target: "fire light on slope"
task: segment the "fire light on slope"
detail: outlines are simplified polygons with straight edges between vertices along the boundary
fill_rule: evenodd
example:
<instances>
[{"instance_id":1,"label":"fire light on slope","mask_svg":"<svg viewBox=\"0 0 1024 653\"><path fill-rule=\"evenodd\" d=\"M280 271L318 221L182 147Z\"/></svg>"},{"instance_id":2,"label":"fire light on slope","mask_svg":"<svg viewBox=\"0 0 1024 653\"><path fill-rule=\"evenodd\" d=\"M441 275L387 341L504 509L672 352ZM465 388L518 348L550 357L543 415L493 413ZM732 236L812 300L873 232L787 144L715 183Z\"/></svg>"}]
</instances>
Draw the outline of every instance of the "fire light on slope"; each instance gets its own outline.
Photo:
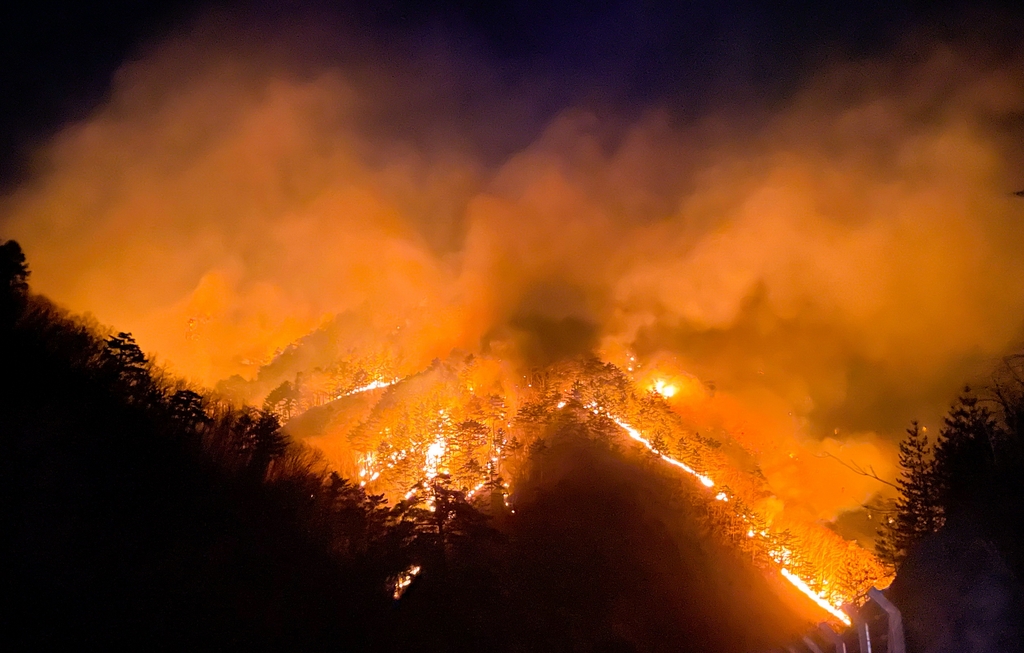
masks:
<instances>
[{"instance_id":1,"label":"fire light on slope","mask_svg":"<svg viewBox=\"0 0 1024 653\"><path fill-rule=\"evenodd\" d=\"M609 416L614 422L629 434L631 438L639 442L666 462L679 468L698 479L704 487L711 488L715 486L714 481L707 476L696 471L685 464L657 450L650 442L641 435L639 431L620 419L613 416ZM783 567L780 570L781 575L803 594L809 598L817 605L848 626L851 624L849 616L837 607L830 604L822 596L817 593L801 578ZM714 498L719 501L728 502L728 495L724 491L716 494ZM748 529L748 537L754 537L755 533ZM596 407L593 412L598 413L599 411Z\"/></svg>"},{"instance_id":2,"label":"fire light on slope","mask_svg":"<svg viewBox=\"0 0 1024 653\"><path fill-rule=\"evenodd\" d=\"M413 565L406 570L399 574L394 583L394 588L392 594L394 600L399 600L421 570L420 565Z\"/></svg>"},{"instance_id":3,"label":"fire light on slope","mask_svg":"<svg viewBox=\"0 0 1024 653\"><path fill-rule=\"evenodd\" d=\"M486 487L501 493L504 505L510 508L510 483L500 477L511 451L518 450L511 433L527 437L520 420L550 420L553 412L572 409L609 421L663 462L682 471L710 492L706 497L727 520L719 526L725 539L738 537L744 550L750 551L763 569L773 569L815 604L843 623L850 620L838 607L848 602L856 602L867 585L877 584L883 575L870 564L871 555L829 532L830 539L810 526L795 534L786 523L776 523L759 513L743 484L726 459L670 451L664 437L657 434L658 420L650 415L674 416L662 393L636 394L636 388L615 366L595 361L591 363L543 372L538 376L519 379L522 396L515 400L535 406L509 419L503 407L508 399L493 394L481 402L481 383L469 368L409 377L379 409L385 412L368 420L362 437L372 436L369 449L358 455L360 485L370 485L397 500L423 499L428 510L436 509L431 486L437 479L462 491L468 500L476 500ZM397 383L393 381L364 385L383 388ZM708 447L699 437L693 444ZM853 581L847 570L857 568Z\"/></svg>"},{"instance_id":4,"label":"fire light on slope","mask_svg":"<svg viewBox=\"0 0 1024 653\"><path fill-rule=\"evenodd\" d=\"M842 610L831 605L826 600L811 589L804 580L789 571L785 568L781 568L780 572L785 579L824 610L828 612L847 626L851 626L851 621L849 616L845 614Z\"/></svg>"},{"instance_id":5,"label":"fire light on slope","mask_svg":"<svg viewBox=\"0 0 1024 653\"><path fill-rule=\"evenodd\" d=\"M670 398L676 395L678 388L674 385L668 383L662 379L658 379L651 388L656 393L666 398Z\"/></svg>"},{"instance_id":6,"label":"fire light on slope","mask_svg":"<svg viewBox=\"0 0 1024 653\"><path fill-rule=\"evenodd\" d=\"M431 479L437 476L439 468L447 446L443 437L439 437L426 451L426 463L424 471L426 479Z\"/></svg>"},{"instance_id":7,"label":"fire light on slope","mask_svg":"<svg viewBox=\"0 0 1024 653\"><path fill-rule=\"evenodd\" d=\"M344 397L350 396L377 389L386 388L398 382L400 380L396 378L389 381L380 380L376 380L343 393L336 396L335 399L340 399Z\"/></svg>"},{"instance_id":8,"label":"fire light on slope","mask_svg":"<svg viewBox=\"0 0 1024 653\"><path fill-rule=\"evenodd\" d=\"M713 480L707 476L698 472L684 463L663 453L655 448L650 441L644 438L639 431L617 417L609 416L615 423L628 433L631 438L643 444L647 449L656 454L664 461L684 471L698 479L702 485L708 488L714 487L715 484Z\"/></svg>"}]
</instances>

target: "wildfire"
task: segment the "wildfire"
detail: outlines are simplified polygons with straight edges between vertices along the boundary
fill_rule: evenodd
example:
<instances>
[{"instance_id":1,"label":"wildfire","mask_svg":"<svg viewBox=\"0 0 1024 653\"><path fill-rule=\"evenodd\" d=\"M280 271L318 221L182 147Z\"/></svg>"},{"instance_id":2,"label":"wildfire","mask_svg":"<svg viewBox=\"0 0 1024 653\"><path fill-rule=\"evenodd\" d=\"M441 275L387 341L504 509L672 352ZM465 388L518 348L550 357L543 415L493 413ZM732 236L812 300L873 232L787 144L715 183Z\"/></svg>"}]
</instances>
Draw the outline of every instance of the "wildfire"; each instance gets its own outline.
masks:
<instances>
[{"instance_id":1,"label":"wildfire","mask_svg":"<svg viewBox=\"0 0 1024 653\"><path fill-rule=\"evenodd\" d=\"M715 484L713 480L707 476L699 473L691 467L680 461L665 454L654 447L649 440L643 437L639 431L624 421L614 416L609 416L615 423L628 433L631 438L643 444L647 449L656 454L664 461L681 469L698 479L705 487L709 488L714 487Z\"/></svg>"},{"instance_id":2,"label":"wildfire","mask_svg":"<svg viewBox=\"0 0 1024 653\"><path fill-rule=\"evenodd\" d=\"M674 385L668 383L664 380L658 378L650 389L662 396L666 398L671 398L678 392L678 388Z\"/></svg>"},{"instance_id":3,"label":"wildfire","mask_svg":"<svg viewBox=\"0 0 1024 653\"><path fill-rule=\"evenodd\" d=\"M429 446L426 452L426 463L424 468L425 478L431 479L437 476L439 466L446 449L446 441L442 438L438 438L434 443Z\"/></svg>"},{"instance_id":4,"label":"wildfire","mask_svg":"<svg viewBox=\"0 0 1024 653\"><path fill-rule=\"evenodd\" d=\"M647 449L656 454L663 460L685 471L696 478L707 488L714 487L715 483L711 478L699 473L685 464L657 450L650 441L644 438L638 430L619 418L609 416L614 422L629 434L631 438L643 444ZM780 572L782 576L817 605L835 617L848 626L851 624L850 618L841 610L827 602L821 595L817 593L801 578L784 567L780 567ZM780 555L774 551L769 551L769 556L778 563L783 563L791 559L791 552L784 550L785 555ZM714 497L717 501L728 502L729 498L725 491L720 491ZM747 537L752 539L755 535L753 530L747 530ZM748 519L741 514L740 519ZM762 531L763 538L767 534ZM600 412L595 408L594 413Z\"/></svg>"},{"instance_id":5,"label":"wildfire","mask_svg":"<svg viewBox=\"0 0 1024 653\"><path fill-rule=\"evenodd\" d=\"M367 384L355 388L339 395L335 398L337 399L377 389L386 388L396 383L400 380L396 378L389 381L379 380L375 380Z\"/></svg>"},{"instance_id":6,"label":"wildfire","mask_svg":"<svg viewBox=\"0 0 1024 653\"><path fill-rule=\"evenodd\" d=\"M411 584L415 578L421 571L420 565L414 565L398 575L395 581L392 595L395 600L399 600L406 590Z\"/></svg>"},{"instance_id":7,"label":"wildfire","mask_svg":"<svg viewBox=\"0 0 1024 653\"><path fill-rule=\"evenodd\" d=\"M375 461L375 455L371 452L360 456L359 461L359 468L360 486L364 486L369 482L377 480L380 475L380 471L371 471Z\"/></svg>"},{"instance_id":8,"label":"wildfire","mask_svg":"<svg viewBox=\"0 0 1024 653\"><path fill-rule=\"evenodd\" d=\"M662 439L656 436L648 437L626 419L625 414L632 414L629 399L623 404L615 399L615 412L596 399L582 399L578 391L562 386L552 405L560 410L575 402L590 413L609 419L630 437L667 464L683 471L707 489L715 489L706 496L734 519L740 537L754 551L760 552L761 559L815 604L847 626L851 620L838 606L857 599L863 589L859 584L843 584L836 581L839 566L831 561L837 558L837 544L808 531L797 537L787 530L767 525L765 519L744 504L743 497L712 479L710 469L699 469L669 454ZM413 468L412 488L401 493L398 498L410 499L429 487L427 482L462 466L452 458L467 450L465 431L460 437L458 429L468 421L466 409L459 401L471 401L457 395L434 395L433 409L414 413L423 420L421 430L405 431L407 440L396 439L391 426L383 426L378 433L381 443L377 450L358 457L360 485L380 480L383 473L408 474L410 460L420 461ZM463 471L459 481L467 499L472 499L497 478L497 470L506 455L500 429L515 429L515 421L506 417L503 400L491 398L491 405L500 406L495 412L489 435L480 435L486 451L485 463L469 474ZM399 575L395 581L394 595L397 600L420 571L415 565ZM678 394L678 387L658 379L648 389L665 398ZM348 395L391 386L400 380L377 380L349 391ZM508 499L509 483L491 486L501 493L505 506L511 508ZM435 510L433 497L428 495L425 503L428 510ZM853 562L871 557L858 549ZM866 577L873 580L880 576L867 566ZM460 388L470 388L469 397L474 395L476 385L464 384ZM432 433L431 439L421 440L417 433Z\"/></svg>"},{"instance_id":9,"label":"wildfire","mask_svg":"<svg viewBox=\"0 0 1024 653\"><path fill-rule=\"evenodd\" d=\"M785 568L781 568L780 571L783 577L820 607L834 616L847 626L851 626L851 620L843 611L828 603L823 597L812 590L804 580L789 571Z\"/></svg>"}]
</instances>

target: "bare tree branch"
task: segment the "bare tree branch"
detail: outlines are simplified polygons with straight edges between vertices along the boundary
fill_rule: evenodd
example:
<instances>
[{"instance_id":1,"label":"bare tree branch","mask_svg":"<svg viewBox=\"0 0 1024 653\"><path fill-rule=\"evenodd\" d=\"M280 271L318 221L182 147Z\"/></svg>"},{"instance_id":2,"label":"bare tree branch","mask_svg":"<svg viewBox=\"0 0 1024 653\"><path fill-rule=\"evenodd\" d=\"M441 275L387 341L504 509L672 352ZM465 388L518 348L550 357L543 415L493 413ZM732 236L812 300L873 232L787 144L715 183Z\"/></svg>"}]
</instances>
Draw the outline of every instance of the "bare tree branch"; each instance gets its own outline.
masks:
<instances>
[{"instance_id":1,"label":"bare tree branch","mask_svg":"<svg viewBox=\"0 0 1024 653\"><path fill-rule=\"evenodd\" d=\"M863 508L869 511L887 515L890 514L895 514L898 512L898 508L895 505L890 507L885 507L876 505L868 504L861 504L862 508Z\"/></svg>"},{"instance_id":2,"label":"bare tree branch","mask_svg":"<svg viewBox=\"0 0 1024 653\"><path fill-rule=\"evenodd\" d=\"M871 478L879 482L899 490L899 486L892 482L880 478L874 470L872 466L868 466L868 470L864 470L861 466L855 463L849 463L829 452L825 452L822 454L814 456L819 458L828 457L832 458L850 470L860 475Z\"/></svg>"}]
</instances>

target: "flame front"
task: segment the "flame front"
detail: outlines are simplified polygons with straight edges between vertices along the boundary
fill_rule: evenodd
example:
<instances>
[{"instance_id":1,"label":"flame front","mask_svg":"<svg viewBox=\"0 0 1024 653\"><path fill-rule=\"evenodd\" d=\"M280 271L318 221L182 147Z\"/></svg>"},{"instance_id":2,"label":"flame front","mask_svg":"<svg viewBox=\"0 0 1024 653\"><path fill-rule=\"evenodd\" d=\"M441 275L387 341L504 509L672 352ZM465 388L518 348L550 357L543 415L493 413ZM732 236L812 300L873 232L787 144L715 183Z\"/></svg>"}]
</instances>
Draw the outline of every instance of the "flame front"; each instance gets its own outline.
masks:
<instances>
[{"instance_id":1,"label":"flame front","mask_svg":"<svg viewBox=\"0 0 1024 653\"><path fill-rule=\"evenodd\" d=\"M672 398L677 392L677 387L659 378L652 387L651 389L658 394L666 398Z\"/></svg>"},{"instance_id":2,"label":"flame front","mask_svg":"<svg viewBox=\"0 0 1024 653\"><path fill-rule=\"evenodd\" d=\"M412 583L416 576L420 573L421 569L420 565L413 565L406 570L399 574L395 580L392 595L394 600L400 599L407 589Z\"/></svg>"},{"instance_id":3,"label":"flame front","mask_svg":"<svg viewBox=\"0 0 1024 653\"><path fill-rule=\"evenodd\" d=\"M550 415L567 410L609 421L662 462L692 478L731 523L742 546L829 615L847 625L851 619L838 607L846 603L856 603L868 586L884 584L887 574L872 554L815 525L794 526L775 523L752 506L754 502L730 487L743 476L723 459L707 455L702 466L673 454L657 434L648 435L625 416L632 413L643 422L645 411L663 418L673 414L663 400L676 393L664 380L646 387L657 400L645 400L627 385L621 397L603 383L600 372L590 380L567 377L556 383L522 377L516 393L483 381L473 367L439 376L435 385L418 382L412 387L397 381L373 381L350 391L349 395L385 387L405 399L382 402L349 438L375 445L357 456L360 481L397 500L408 500L425 492L425 507L435 510L429 483L443 476L462 489L468 500L477 500L487 488L501 495L502 503L513 512L511 484L503 475L516 477L524 442L529 439L524 429L533 405L545 406ZM400 576L395 591L398 596L419 570ZM606 363L603 371L617 374L617 368ZM511 405L519 404L519 413L510 418ZM715 480L715 476L730 477L730 481Z\"/></svg>"},{"instance_id":4,"label":"flame front","mask_svg":"<svg viewBox=\"0 0 1024 653\"><path fill-rule=\"evenodd\" d=\"M851 624L850 617L837 607L832 605L822 596L813 590L806 581L784 567L778 568L782 576L817 605L847 626ZM683 463L655 449L649 440L642 437L639 431L620 419L612 416L613 421L629 434L631 438L641 443L650 451L658 455L662 460L683 470L700 481L704 487L711 488L715 486L714 481L709 477L694 470ZM784 555L771 551L768 554L777 562L788 560L791 556L787 550ZM729 498L726 492L722 491L717 493L713 499L724 502L728 502ZM752 530L747 530L747 538L754 538L757 534ZM761 537L768 540L767 533L762 532ZM599 413L600 409L594 407L594 413ZM849 597L853 599L858 597Z\"/></svg>"},{"instance_id":5,"label":"flame front","mask_svg":"<svg viewBox=\"0 0 1024 653\"><path fill-rule=\"evenodd\" d=\"M828 603L825 598L813 591L804 580L789 571L785 568L781 568L780 572L784 578L824 610L828 612L847 626L851 625L850 617L840 609Z\"/></svg>"}]
</instances>

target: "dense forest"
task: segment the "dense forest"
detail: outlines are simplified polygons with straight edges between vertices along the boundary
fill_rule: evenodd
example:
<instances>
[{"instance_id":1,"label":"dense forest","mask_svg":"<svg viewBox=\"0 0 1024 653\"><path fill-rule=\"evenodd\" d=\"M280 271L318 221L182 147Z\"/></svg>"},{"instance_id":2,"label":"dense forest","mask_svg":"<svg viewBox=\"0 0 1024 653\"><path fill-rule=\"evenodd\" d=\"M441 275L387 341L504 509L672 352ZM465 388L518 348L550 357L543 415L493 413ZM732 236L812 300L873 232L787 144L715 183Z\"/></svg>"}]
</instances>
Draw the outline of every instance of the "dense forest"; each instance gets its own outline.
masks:
<instances>
[{"instance_id":1,"label":"dense forest","mask_svg":"<svg viewBox=\"0 0 1024 653\"><path fill-rule=\"evenodd\" d=\"M318 453L284 434L275 411L236 405L183 383L154 366L128 333L108 333L29 291L29 268L18 244L9 240L0 251L0 341L6 390L0 394L3 424L0 456L6 544L4 629L13 650L39 650L62 645L185 649L596 651L747 651L782 645L809 626L780 601L761 572L736 548L710 537L702 499L655 469L654 457L634 459L600 429L565 412L544 424L544 437L529 449L528 475L518 481L515 513L485 492L470 497L443 473L427 481L424 490L394 504L330 470ZM942 558L928 544L948 531L989 553L984 570L1001 591L997 616L1020 608L1022 501L1024 477L1024 374L1017 359L1008 361L985 394L966 393L952 409L934 443L914 424L901 446L900 497L888 507L879 539L880 555L901 572L892 591L906 607L911 650L932 650L922 633L935 629L929 565Z\"/></svg>"},{"instance_id":2,"label":"dense forest","mask_svg":"<svg viewBox=\"0 0 1024 653\"><path fill-rule=\"evenodd\" d=\"M908 651L1024 651L1024 545L1019 534L1024 531L1024 358L1017 356L1004 360L984 389L977 393L966 387L944 419L936 438L914 421L900 445L899 497L879 510L884 519L876 540L879 556L898 571L889 593L904 614Z\"/></svg>"},{"instance_id":3,"label":"dense forest","mask_svg":"<svg viewBox=\"0 0 1024 653\"><path fill-rule=\"evenodd\" d=\"M1019 526L1024 526L1024 423L1024 378L1021 374L1024 359L1016 357L1005 361L986 397L980 397L967 387L950 410L937 437L932 441L918 422L913 422L900 446L901 477L898 481L900 496L889 508L889 515L879 532L878 551L882 558L899 568L922 539L940 530L947 521L968 521L995 544L1018 574L1024 570L1024 545L1017 535Z\"/></svg>"},{"instance_id":4,"label":"dense forest","mask_svg":"<svg viewBox=\"0 0 1024 653\"><path fill-rule=\"evenodd\" d=\"M274 413L229 403L189 387L155 367L127 333L108 334L29 292L26 260L16 242L5 243L2 252L3 432L1 458L8 551L5 582L4 630L13 650L36 650L70 644L109 647L325 650L750 650L786 640L807 625L779 601L760 572L735 551L708 538L705 524L672 517L701 503L671 480L627 462L612 440L568 418L551 426L543 446L531 448L531 477L523 480L516 514L479 496L473 504L442 474L431 480L428 491L391 505L330 470L315 452L283 434Z\"/></svg>"}]
</instances>

